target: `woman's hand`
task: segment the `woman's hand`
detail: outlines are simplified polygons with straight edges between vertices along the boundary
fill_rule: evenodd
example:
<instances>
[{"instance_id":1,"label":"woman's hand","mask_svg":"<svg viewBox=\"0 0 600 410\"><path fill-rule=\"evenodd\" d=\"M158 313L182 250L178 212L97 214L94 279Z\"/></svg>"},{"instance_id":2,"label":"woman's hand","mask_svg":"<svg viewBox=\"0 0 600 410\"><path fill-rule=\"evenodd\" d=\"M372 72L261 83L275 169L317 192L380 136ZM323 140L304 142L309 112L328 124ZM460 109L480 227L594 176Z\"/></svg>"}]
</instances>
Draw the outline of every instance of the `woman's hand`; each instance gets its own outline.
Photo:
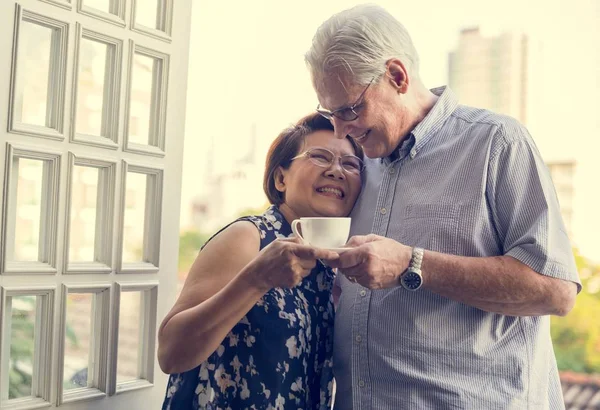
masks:
<instances>
[{"instance_id":1,"label":"woman's hand","mask_svg":"<svg viewBox=\"0 0 600 410\"><path fill-rule=\"evenodd\" d=\"M299 238L278 239L262 249L255 259L249 263L245 270L252 273L251 278L251 285L264 292L276 287L291 288L300 283L304 277L308 276L316 264L318 259L336 260L339 256L336 252L324 249L315 248L309 245L304 245Z\"/></svg>"}]
</instances>

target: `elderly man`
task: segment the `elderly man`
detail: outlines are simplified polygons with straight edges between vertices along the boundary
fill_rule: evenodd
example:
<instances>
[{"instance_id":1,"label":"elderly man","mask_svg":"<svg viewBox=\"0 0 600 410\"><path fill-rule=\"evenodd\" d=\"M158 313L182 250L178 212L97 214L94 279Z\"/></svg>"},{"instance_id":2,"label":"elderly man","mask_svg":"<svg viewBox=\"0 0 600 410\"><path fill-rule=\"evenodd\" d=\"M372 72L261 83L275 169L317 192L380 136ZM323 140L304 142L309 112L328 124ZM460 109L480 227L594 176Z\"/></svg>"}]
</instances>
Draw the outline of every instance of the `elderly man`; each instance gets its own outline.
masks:
<instances>
[{"instance_id":1,"label":"elderly man","mask_svg":"<svg viewBox=\"0 0 600 410\"><path fill-rule=\"evenodd\" d=\"M361 144L367 157L363 191L353 211L351 250L341 253L339 261L331 261L344 275L339 278L342 291L336 316L334 366L337 383L336 409L564 409L556 362L550 336L550 315L567 315L581 286L550 176L530 135L516 120L480 109L461 106L448 86L428 90L420 80L418 55L405 28L386 11L376 6L359 6L334 15L318 29L306 59L319 100L318 112L332 121L338 138L349 135Z\"/></svg>"}]
</instances>

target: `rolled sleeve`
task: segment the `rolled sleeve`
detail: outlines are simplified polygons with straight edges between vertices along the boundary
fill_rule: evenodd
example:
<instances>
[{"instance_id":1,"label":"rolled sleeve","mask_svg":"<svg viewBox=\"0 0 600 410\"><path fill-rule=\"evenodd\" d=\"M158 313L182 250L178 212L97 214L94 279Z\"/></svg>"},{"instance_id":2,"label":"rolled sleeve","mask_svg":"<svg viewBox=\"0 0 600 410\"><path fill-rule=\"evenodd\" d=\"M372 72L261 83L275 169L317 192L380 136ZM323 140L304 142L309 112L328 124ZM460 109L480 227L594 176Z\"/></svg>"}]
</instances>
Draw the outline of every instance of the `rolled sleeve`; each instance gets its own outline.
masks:
<instances>
[{"instance_id":1,"label":"rolled sleeve","mask_svg":"<svg viewBox=\"0 0 600 410\"><path fill-rule=\"evenodd\" d=\"M556 278L576 282L579 291L581 287L570 242L563 221L555 189L549 172L531 138L525 128L517 124L512 124L508 127L499 129L490 157L488 172L488 181L487 196L495 226L502 244L504 254L515 258L539 273Z\"/></svg>"}]
</instances>

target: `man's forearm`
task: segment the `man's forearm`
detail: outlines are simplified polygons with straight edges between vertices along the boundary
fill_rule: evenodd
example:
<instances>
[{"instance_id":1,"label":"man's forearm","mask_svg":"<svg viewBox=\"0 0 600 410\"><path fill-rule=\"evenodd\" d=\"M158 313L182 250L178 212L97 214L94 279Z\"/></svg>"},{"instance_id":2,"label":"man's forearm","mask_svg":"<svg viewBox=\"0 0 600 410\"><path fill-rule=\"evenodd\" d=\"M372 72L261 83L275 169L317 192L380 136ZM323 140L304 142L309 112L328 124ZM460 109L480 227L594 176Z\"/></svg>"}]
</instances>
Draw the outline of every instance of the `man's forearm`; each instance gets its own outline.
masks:
<instances>
[{"instance_id":1,"label":"man's forearm","mask_svg":"<svg viewBox=\"0 0 600 410\"><path fill-rule=\"evenodd\" d=\"M509 256L487 257L464 257L426 251L423 261L422 270L424 281L424 288L443 296L486 311L515 316L564 315L572 308L576 292L576 284L539 274L521 262Z\"/></svg>"}]
</instances>

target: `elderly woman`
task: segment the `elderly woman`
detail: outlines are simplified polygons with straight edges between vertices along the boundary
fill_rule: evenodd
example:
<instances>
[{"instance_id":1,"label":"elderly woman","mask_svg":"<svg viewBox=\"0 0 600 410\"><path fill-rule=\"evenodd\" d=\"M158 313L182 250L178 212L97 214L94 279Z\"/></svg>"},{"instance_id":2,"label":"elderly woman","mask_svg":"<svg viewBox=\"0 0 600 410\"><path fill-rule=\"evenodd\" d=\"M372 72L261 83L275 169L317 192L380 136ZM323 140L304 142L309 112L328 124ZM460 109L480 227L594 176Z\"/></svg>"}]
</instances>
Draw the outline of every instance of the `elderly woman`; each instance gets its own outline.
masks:
<instances>
[{"instance_id":1,"label":"elderly woman","mask_svg":"<svg viewBox=\"0 0 600 410\"><path fill-rule=\"evenodd\" d=\"M362 150L351 138L334 138L332 123L317 114L306 117L279 135L268 152L263 188L272 205L263 215L240 218L217 233L203 248L192 267L180 296L160 327L158 359L162 370L171 375L162 409L264 409L269 408L324 409L331 407L332 381L331 363L334 313L331 291L335 274L318 259L334 260L339 256L334 252L302 244L292 233L289 223L300 217L321 216L340 217L350 213L361 188Z\"/></svg>"}]
</instances>

